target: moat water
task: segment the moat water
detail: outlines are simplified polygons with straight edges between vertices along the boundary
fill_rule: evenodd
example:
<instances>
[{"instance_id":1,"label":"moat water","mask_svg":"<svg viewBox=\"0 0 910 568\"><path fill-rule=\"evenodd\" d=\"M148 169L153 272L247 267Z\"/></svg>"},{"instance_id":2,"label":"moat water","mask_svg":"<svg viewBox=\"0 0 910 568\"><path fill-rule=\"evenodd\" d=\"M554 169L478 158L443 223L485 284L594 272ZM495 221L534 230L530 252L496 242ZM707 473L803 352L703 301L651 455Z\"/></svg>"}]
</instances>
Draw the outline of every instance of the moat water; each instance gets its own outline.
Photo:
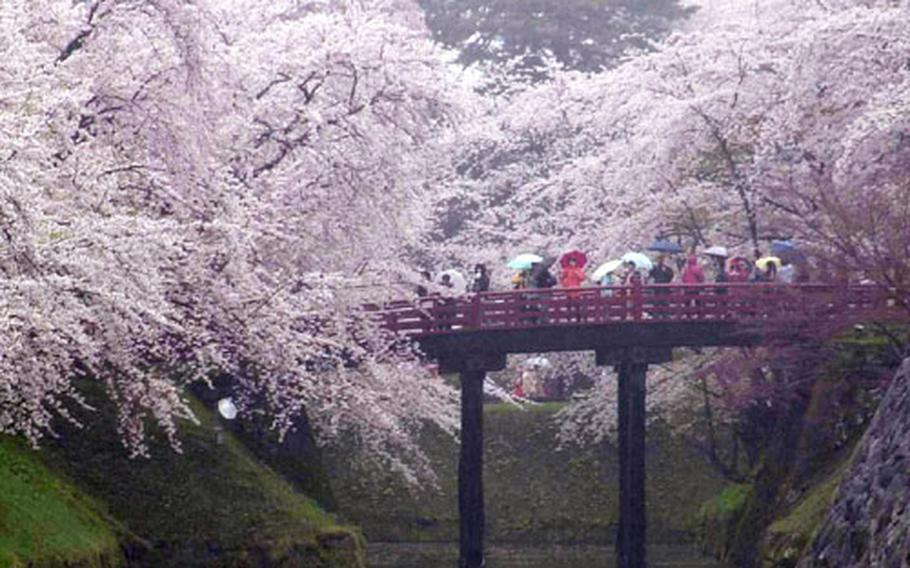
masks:
<instances>
[{"instance_id":1,"label":"moat water","mask_svg":"<svg viewBox=\"0 0 910 568\"><path fill-rule=\"evenodd\" d=\"M557 545L539 546L517 545L493 545L487 548L486 568L615 568L613 546ZM373 543L368 546L368 565L372 568L452 568L457 567L457 543ZM697 550L683 546L655 546L648 549L648 563L650 568L719 568L720 564L713 559L701 556Z\"/></svg>"}]
</instances>

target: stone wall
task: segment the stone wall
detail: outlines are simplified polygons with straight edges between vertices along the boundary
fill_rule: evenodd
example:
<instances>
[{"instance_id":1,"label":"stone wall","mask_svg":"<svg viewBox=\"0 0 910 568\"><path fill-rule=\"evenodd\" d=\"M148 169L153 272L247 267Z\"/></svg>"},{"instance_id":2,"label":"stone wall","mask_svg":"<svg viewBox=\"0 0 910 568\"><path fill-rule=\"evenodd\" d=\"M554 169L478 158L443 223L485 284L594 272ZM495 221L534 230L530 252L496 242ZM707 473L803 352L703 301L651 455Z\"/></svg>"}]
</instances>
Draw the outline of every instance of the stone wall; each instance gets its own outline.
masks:
<instances>
[{"instance_id":1,"label":"stone wall","mask_svg":"<svg viewBox=\"0 0 910 568\"><path fill-rule=\"evenodd\" d=\"M906 359L898 372L876 415L856 453L852 466L840 486L830 512L798 566L802 568L835 568L910 567L910 359Z\"/></svg>"}]
</instances>

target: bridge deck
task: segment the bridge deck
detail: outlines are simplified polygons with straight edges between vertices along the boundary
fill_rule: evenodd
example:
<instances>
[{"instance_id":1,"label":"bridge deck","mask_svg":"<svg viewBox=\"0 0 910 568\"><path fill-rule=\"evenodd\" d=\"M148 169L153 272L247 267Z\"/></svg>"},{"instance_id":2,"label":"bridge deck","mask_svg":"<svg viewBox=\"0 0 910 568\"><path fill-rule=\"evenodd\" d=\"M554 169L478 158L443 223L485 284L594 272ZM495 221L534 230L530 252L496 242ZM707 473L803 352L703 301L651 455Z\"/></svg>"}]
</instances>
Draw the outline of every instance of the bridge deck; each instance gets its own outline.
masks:
<instances>
[{"instance_id":1,"label":"bridge deck","mask_svg":"<svg viewBox=\"0 0 910 568\"><path fill-rule=\"evenodd\" d=\"M565 289L540 289L482 293L456 297L430 296L414 301L401 301L373 307L385 329L417 341L429 356L440 357L477 352L508 353L585 350L616 346L715 346L752 344L762 339L761 330L773 325L791 332L806 328L825 320L890 317L907 317L907 300L886 289L872 285L724 283L692 285L674 284Z\"/></svg>"}]
</instances>

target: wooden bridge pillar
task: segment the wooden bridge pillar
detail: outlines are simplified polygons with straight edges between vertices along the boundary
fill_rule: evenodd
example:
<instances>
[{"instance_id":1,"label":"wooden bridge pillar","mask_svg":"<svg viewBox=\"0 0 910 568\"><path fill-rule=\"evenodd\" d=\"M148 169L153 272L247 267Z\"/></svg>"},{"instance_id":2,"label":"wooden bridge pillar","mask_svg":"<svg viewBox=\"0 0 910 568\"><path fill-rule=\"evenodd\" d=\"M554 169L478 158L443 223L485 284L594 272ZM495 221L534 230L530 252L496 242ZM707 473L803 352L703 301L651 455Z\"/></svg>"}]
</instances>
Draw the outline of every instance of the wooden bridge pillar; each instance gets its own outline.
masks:
<instances>
[{"instance_id":1,"label":"wooden bridge pillar","mask_svg":"<svg viewBox=\"0 0 910 568\"><path fill-rule=\"evenodd\" d=\"M619 525L616 537L616 564L618 568L646 568L646 540L645 471L646 377L648 364L669 361L672 356L671 350L664 348L625 348L597 350L597 364L614 366L618 374L618 434L620 478L620 508Z\"/></svg>"},{"instance_id":2,"label":"wooden bridge pillar","mask_svg":"<svg viewBox=\"0 0 910 568\"><path fill-rule=\"evenodd\" d=\"M483 483L483 388L486 372L505 369L506 356L501 354L479 354L461 360L445 359L440 360L440 373L459 371L461 384L461 447L458 472L459 493L458 498L460 526L458 567L463 568L480 568L484 565L483 542L485 522Z\"/></svg>"},{"instance_id":3,"label":"wooden bridge pillar","mask_svg":"<svg viewBox=\"0 0 910 568\"><path fill-rule=\"evenodd\" d=\"M480 568L484 565L483 542L485 519L483 485L483 384L485 377L485 371L466 371L461 373L461 448L458 472L460 533L459 544L459 568Z\"/></svg>"}]
</instances>

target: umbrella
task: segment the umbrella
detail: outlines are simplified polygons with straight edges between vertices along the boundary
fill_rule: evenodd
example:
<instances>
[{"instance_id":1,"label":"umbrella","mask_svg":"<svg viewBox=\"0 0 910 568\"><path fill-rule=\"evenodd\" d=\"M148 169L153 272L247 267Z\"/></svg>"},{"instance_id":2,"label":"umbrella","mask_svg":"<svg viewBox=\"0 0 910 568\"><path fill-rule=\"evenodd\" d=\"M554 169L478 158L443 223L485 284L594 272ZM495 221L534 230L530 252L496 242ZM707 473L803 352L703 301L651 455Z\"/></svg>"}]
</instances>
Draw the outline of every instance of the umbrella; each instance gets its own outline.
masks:
<instances>
[{"instance_id":1,"label":"umbrella","mask_svg":"<svg viewBox=\"0 0 910 568\"><path fill-rule=\"evenodd\" d=\"M444 276L448 275L452 286L448 287L454 294L460 294L465 292L467 288L467 282L464 276L456 270L452 269L448 269L439 273L434 280L436 284L446 287L442 281Z\"/></svg>"},{"instance_id":2,"label":"umbrella","mask_svg":"<svg viewBox=\"0 0 910 568\"><path fill-rule=\"evenodd\" d=\"M551 362L546 357L540 356L535 356L524 361L524 365L532 367L551 367Z\"/></svg>"},{"instance_id":3,"label":"umbrella","mask_svg":"<svg viewBox=\"0 0 910 568\"><path fill-rule=\"evenodd\" d=\"M768 264L775 264L775 268L780 268L782 262L780 258L773 256L766 256L758 259L755 263L758 268L763 271L767 270Z\"/></svg>"},{"instance_id":4,"label":"umbrella","mask_svg":"<svg viewBox=\"0 0 910 568\"><path fill-rule=\"evenodd\" d=\"M532 264L542 262L543 258L535 254L529 253L523 253L515 257L507 263L508 267L513 269L524 270L530 269Z\"/></svg>"},{"instance_id":5,"label":"umbrella","mask_svg":"<svg viewBox=\"0 0 910 568\"><path fill-rule=\"evenodd\" d=\"M666 253L680 253L684 251L679 245L668 240L662 239L656 240L647 247L647 250L652 251Z\"/></svg>"},{"instance_id":6,"label":"umbrella","mask_svg":"<svg viewBox=\"0 0 910 568\"><path fill-rule=\"evenodd\" d=\"M723 246L712 246L704 251L705 255L724 258L728 257L729 255L727 248Z\"/></svg>"},{"instance_id":7,"label":"umbrella","mask_svg":"<svg viewBox=\"0 0 910 568\"><path fill-rule=\"evenodd\" d=\"M223 398L218 401L217 406L219 414L224 418L228 420L232 420L236 418L238 411L231 398Z\"/></svg>"},{"instance_id":8,"label":"umbrella","mask_svg":"<svg viewBox=\"0 0 910 568\"><path fill-rule=\"evenodd\" d=\"M635 265L637 269L642 270L649 271L653 268L653 264L650 258L641 253L635 252L629 252L621 257L622 262L631 262Z\"/></svg>"},{"instance_id":9,"label":"umbrella","mask_svg":"<svg viewBox=\"0 0 910 568\"><path fill-rule=\"evenodd\" d=\"M587 257L584 252L577 250L571 250L571 251L564 253L559 260L561 267L565 268L569 266L569 262L574 259L576 263L576 265L583 268L587 263Z\"/></svg>"},{"instance_id":10,"label":"umbrella","mask_svg":"<svg viewBox=\"0 0 910 568\"><path fill-rule=\"evenodd\" d=\"M802 263L806 262L806 257L802 250L794 245L791 241L772 241L771 246L771 252L781 258L784 259L784 258L796 263Z\"/></svg>"},{"instance_id":11,"label":"umbrella","mask_svg":"<svg viewBox=\"0 0 910 568\"><path fill-rule=\"evenodd\" d=\"M622 265L623 261L618 259L616 260L611 260L604 263L599 266L590 277L592 281L599 282L608 274L612 273Z\"/></svg>"},{"instance_id":12,"label":"umbrella","mask_svg":"<svg viewBox=\"0 0 910 568\"><path fill-rule=\"evenodd\" d=\"M771 242L771 253L779 255L784 253L791 252L797 250L797 248L791 241L787 240L776 240Z\"/></svg>"}]
</instances>

